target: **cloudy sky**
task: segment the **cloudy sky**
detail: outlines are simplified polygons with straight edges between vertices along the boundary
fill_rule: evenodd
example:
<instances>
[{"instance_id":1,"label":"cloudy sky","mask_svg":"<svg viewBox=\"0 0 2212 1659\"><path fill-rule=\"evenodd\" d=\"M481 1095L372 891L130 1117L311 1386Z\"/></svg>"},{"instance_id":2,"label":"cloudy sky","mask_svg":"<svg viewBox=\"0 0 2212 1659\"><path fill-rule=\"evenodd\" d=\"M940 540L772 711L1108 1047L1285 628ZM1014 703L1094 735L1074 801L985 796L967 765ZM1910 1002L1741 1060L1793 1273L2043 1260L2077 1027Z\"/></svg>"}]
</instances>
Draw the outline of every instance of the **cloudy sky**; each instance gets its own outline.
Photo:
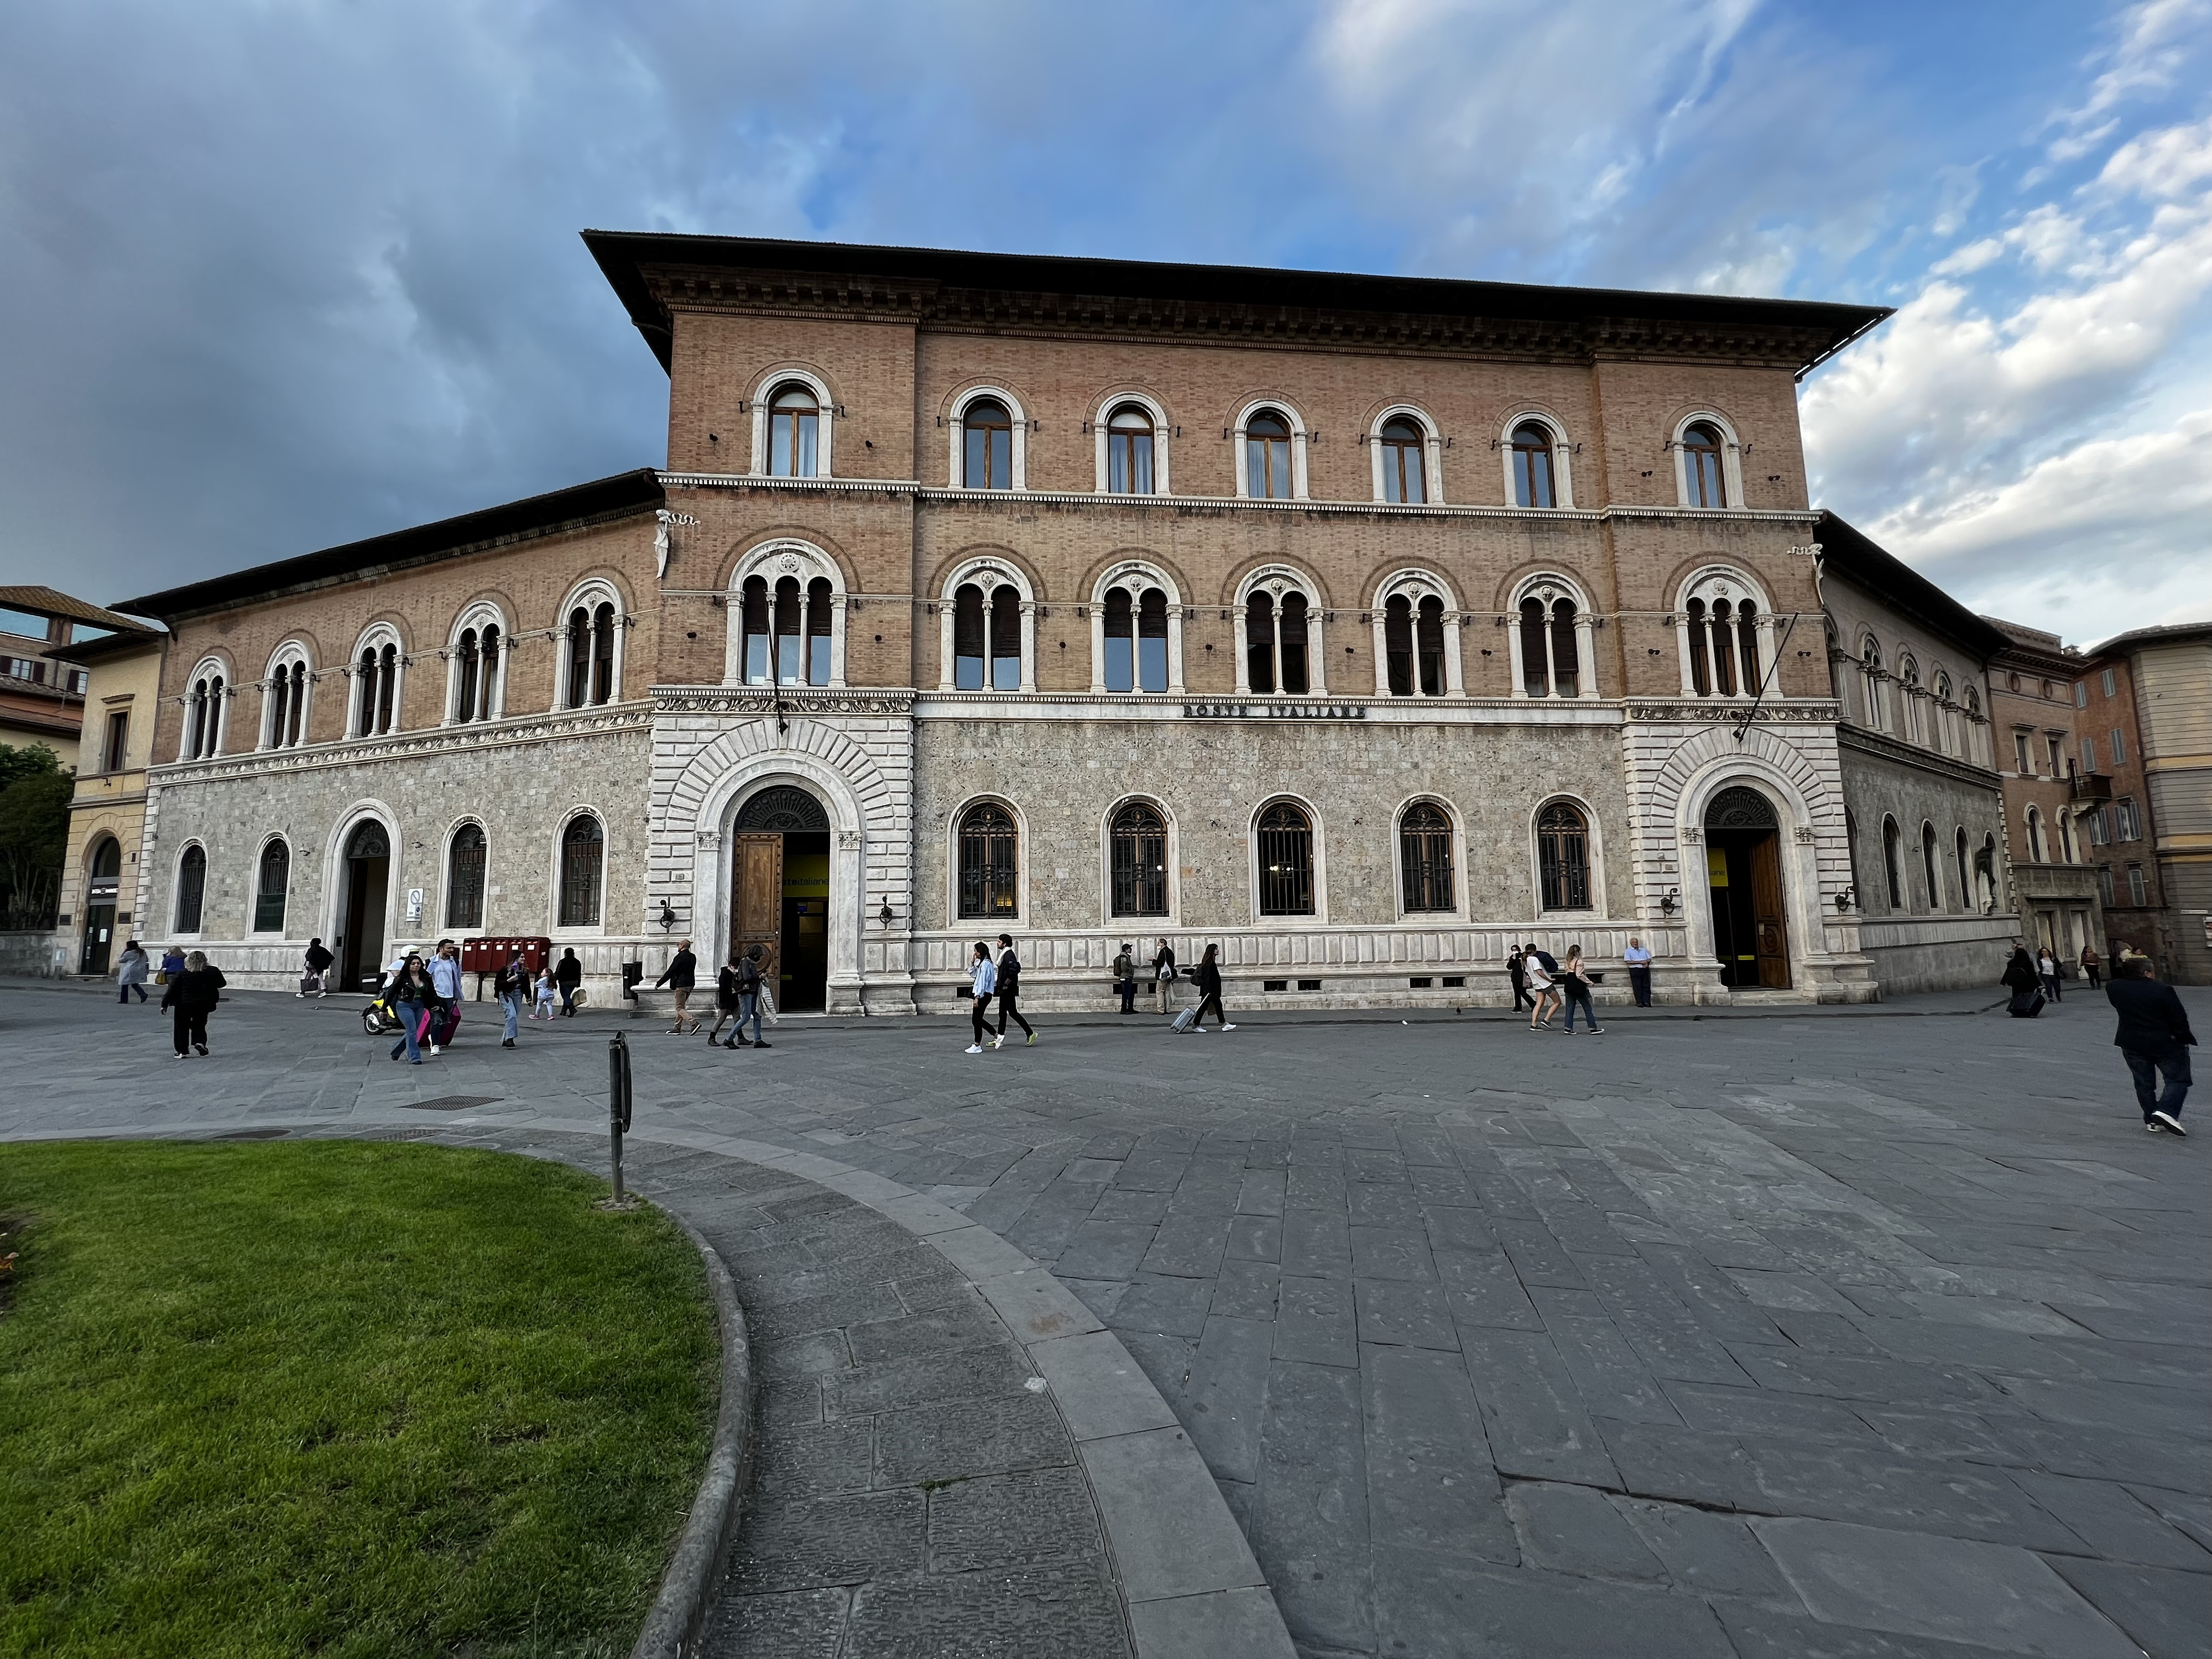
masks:
<instances>
[{"instance_id":1,"label":"cloudy sky","mask_svg":"<svg viewBox=\"0 0 2212 1659\"><path fill-rule=\"evenodd\" d=\"M1899 307L1893 322L1803 388L1816 494L1978 607L2085 639L2212 609L2212 2L1571 0L1395 0L1045 6L503 0L74 0L0 11L0 574L110 599L662 459L665 382L575 237L590 225L1861 300Z\"/></svg>"}]
</instances>

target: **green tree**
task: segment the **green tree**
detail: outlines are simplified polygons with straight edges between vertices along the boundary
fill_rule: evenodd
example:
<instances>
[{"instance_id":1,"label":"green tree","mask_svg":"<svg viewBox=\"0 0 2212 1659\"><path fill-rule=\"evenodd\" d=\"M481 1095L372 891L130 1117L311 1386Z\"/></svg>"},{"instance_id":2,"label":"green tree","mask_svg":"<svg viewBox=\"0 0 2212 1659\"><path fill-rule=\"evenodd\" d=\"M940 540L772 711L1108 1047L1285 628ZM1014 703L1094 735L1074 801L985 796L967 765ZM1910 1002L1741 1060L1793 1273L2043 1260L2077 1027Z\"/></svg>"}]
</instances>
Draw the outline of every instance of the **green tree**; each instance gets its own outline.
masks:
<instances>
[{"instance_id":1,"label":"green tree","mask_svg":"<svg viewBox=\"0 0 2212 1659\"><path fill-rule=\"evenodd\" d=\"M19 748L0 744L0 925L16 931L52 926L62 866L65 856L73 778L61 765L57 752L43 744Z\"/></svg>"}]
</instances>

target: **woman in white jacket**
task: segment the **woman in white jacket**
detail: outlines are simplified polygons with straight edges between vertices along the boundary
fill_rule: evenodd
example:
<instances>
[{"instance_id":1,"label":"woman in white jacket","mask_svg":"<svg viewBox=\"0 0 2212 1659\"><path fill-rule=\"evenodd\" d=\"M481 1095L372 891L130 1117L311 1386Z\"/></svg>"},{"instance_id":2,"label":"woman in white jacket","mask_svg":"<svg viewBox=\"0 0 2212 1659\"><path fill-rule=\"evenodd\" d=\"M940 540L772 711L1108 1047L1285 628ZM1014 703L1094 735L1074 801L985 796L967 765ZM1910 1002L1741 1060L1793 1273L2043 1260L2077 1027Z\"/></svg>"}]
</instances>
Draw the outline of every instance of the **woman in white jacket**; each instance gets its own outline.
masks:
<instances>
[{"instance_id":1,"label":"woman in white jacket","mask_svg":"<svg viewBox=\"0 0 2212 1659\"><path fill-rule=\"evenodd\" d=\"M979 941L975 945L971 965L973 1041L965 1052L970 1054L979 1054L983 1052L986 1012L995 990L996 973L987 942Z\"/></svg>"}]
</instances>

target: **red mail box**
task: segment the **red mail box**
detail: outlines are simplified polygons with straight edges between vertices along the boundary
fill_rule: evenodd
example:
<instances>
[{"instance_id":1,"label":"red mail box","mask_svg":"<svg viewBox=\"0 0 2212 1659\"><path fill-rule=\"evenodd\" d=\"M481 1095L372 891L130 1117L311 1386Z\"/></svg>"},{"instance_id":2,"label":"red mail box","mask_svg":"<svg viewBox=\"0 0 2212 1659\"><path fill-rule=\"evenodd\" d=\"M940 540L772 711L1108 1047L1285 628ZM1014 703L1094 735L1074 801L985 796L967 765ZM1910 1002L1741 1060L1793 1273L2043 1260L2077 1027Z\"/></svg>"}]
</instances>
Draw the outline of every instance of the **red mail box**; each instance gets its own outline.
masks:
<instances>
[{"instance_id":1,"label":"red mail box","mask_svg":"<svg viewBox=\"0 0 2212 1659\"><path fill-rule=\"evenodd\" d=\"M468 939L461 942L461 964L464 973L491 974L504 967L516 951L520 952L526 967L534 975L550 961L551 942L549 938L503 936Z\"/></svg>"}]
</instances>

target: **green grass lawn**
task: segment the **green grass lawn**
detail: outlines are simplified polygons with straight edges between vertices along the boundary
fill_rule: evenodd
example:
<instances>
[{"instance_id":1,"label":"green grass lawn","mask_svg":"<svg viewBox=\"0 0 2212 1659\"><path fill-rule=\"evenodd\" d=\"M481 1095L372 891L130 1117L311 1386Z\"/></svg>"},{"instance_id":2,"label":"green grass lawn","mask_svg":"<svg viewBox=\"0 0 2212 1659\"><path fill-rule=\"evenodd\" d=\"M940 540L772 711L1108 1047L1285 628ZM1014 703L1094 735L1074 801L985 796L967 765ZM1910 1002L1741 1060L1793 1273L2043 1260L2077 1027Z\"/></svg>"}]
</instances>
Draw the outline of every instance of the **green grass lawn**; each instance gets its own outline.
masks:
<instances>
[{"instance_id":1,"label":"green grass lawn","mask_svg":"<svg viewBox=\"0 0 2212 1659\"><path fill-rule=\"evenodd\" d=\"M591 1208L603 1186L565 1167L515 1157L402 1143L309 1142L0 1145L0 1255L21 1253L0 1301L0 1656L599 1655L627 1652L702 1471L717 1396L719 1347L700 1262L681 1231L656 1210L614 1216Z\"/></svg>"}]
</instances>

